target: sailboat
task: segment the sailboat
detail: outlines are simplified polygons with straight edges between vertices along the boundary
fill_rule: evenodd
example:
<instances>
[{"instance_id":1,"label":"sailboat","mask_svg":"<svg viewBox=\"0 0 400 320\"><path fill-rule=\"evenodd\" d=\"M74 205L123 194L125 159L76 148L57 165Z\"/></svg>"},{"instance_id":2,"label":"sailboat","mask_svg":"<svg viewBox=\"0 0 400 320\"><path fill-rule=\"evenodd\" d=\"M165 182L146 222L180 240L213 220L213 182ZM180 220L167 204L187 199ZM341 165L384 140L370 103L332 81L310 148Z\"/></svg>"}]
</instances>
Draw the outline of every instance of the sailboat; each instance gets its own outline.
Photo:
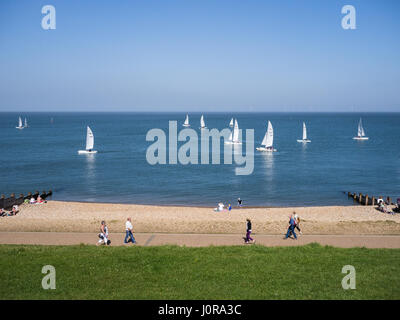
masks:
<instances>
[{"instance_id":1,"label":"sailboat","mask_svg":"<svg viewBox=\"0 0 400 320\"><path fill-rule=\"evenodd\" d=\"M234 125L234 119L232 118L229 124L230 127L233 127Z\"/></svg>"},{"instance_id":2,"label":"sailboat","mask_svg":"<svg viewBox=\"0 0 400 320\"><path fill-rule=\"evenodd\" d=\"M27 119L25 116L24 123L24 128L27 128L28 126Z\"/></svg>"},{"instance_id":3,"label":"sailboat","mask_svg":"<svg viewBox=\"0 0 400 320\"><path fill-rule=\"evenodd\" d=\"M361 117L358 125L358 132L356 137L353 137L354 140L368 140L369 138L365 136L365 132L363 126L362 127L362 122Z\"/></svg>"},{"instance_id":4,"label":"sailboat","mask_svg":"<svg viewBox=\"0 0 400 320\"><path fill-rule=\"evenodd\" d=\"M22 120L20 116L19 118L19 123L17 127L15 128L19 129L23 129L24 127L22 124Z\"/></svg>"},{"instance_id":5,"label":"sailboat","mask_svg":"<svg viewBox=\"0 0 400 320\"><path fill-rule=\"evenodd\" d=\"M189 121L189 117L187 113L184 124L182 125L185 127L190 127Z\"/></svg>"},{"instance_id":6,"label":"sailboat","mask_svg":"<svg viewBox=\"0 0 400 320\"><path fill-rule=\"evenodd\" d=\"M303 135L302 140L298 139L300 140L297 140L297 142L305 143L309 143L312 141L308 139L307 138L307 131L305 123L303 121Z\"/></svg>"},{"instance_id":7,"label":"sailboat","mask_svg":"<svg viewBox=\"0 0 400 320\"><path fill-rule=\"evenodd\" d=\"M92 150L94 146L94 136L89 126L87 126L86 146L86 150L80 150L79 149L78 154L93 154L98 152L96 150Z\"/></svg>"},{"instance_id":8,"label":"sailboat","mask_svg":"<svg viewBox=\"0 0 400 320\"><path fill-rule=\"evenodd\" d=\"M272 125L270 121L268 121L267 131L266 132L261 144L262 145L261 147L257 147L256 150L260 151L269 152L276 152L277 150L273 148L273 129Z\"/></svg>"},{"instance_id":9,"label":"sailboat","mask_svg":"<svg viewBox=\"0 0 400 320\"><path fill-rule=\"evenodd\" d=\"M200 119L200 129L204 129L207 128L205 124L204 118L203 114Z\"/></svg>"},{"instance_id":10,"label":"sailboat","mask_svg":"<svg viewBox=\"0 0 400 320\"><path fill-rule=\"evenodd\" d=\"M236 118L235 120L233 130L232 130L228 140L229 141L225 141L225 144L241 144L243 143L239 141L239 128L238 123Z\"/></svg>"}]
</instances>

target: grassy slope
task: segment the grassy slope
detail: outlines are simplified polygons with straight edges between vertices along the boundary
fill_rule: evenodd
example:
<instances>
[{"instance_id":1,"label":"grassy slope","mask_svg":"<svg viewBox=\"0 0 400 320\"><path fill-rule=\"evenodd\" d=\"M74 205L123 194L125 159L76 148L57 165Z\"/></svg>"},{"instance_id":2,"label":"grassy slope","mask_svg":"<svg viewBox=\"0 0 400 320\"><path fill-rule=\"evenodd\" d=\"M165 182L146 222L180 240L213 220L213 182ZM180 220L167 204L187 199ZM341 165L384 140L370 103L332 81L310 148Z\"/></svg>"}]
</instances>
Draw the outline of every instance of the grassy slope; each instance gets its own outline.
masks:
<instances>
[{"instance_id":1,"label":"grassy slope","mask_svg":"<svg viewBox=\"0 0 400 320\"><path fill-rule=\"evenodd\" d=\"M190 248L172 246L150 247L107 247L83 246L34 246L0 245L0 299L400 299L400 250L355 248L347 249L320 246L313 244L308 246L290 247L238 246L224 247ZM57 290L43 290L41 286L42 276L41 269L46 263L56 267ZM347 264L354 265L357 273L357 290L342 290L341 281L345 275L341 273L342 267Z\"/></svg>"}]
</instances>

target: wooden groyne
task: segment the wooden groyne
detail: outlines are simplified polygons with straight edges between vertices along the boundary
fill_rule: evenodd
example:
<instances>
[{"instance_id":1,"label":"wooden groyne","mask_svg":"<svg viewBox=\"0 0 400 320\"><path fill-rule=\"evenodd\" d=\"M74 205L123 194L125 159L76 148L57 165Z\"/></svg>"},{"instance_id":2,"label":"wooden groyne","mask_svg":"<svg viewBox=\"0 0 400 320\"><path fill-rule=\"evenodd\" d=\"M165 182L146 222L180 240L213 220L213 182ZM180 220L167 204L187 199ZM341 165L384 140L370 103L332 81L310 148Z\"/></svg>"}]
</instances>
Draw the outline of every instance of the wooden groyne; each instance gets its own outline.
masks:
<instances>
[{"instance_id":1,"label":"wooden groyne","mask_svg":"<svg viewBox=\"0 0 400 320\"><path fill-rule=\"evenodd\" d=\"M348 192L347 194L349 198L350 198L354 199L352 200L362 205L377 205L378 203L377 204L378 199L382 198L384 202L389 205L394 205L394 203L392 201L391 197L387 197L379 196L378 197L374 196L370 196L367 194L363 195L362 193L354 193Z\"/></svg>"},{"instance_id":2,"label":"wooden groyne","mask_svg":"<svg viewBox=\"0 0 400 320\"><path fill-rule=\"evenodd\" d=\"M10 196L10 197L6 198L4 194L1 195L0 200L0 208L4 208L6 210L11 210L14 204L15 205L21 205L26 199L29 200L33 197L36 200L40 194L41 199L45 199L52 195L52 191L50 189L48 192L44 191L41 194L39 191L35 191L35 193L28 192L30 193L26 194L28 195L20 194L17 198L13 192Z\"/></svg>"}]
</instances>

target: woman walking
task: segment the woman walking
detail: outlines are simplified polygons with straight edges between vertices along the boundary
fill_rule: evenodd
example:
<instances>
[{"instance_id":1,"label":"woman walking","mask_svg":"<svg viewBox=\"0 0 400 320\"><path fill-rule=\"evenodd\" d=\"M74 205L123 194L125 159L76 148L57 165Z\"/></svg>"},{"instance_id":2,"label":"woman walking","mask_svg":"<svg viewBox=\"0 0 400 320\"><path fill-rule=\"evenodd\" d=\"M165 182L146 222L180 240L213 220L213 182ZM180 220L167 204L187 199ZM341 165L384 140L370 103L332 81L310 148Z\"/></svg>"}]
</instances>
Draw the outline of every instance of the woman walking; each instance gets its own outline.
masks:
<instances>
[{"instance_id":1,"label":"woman walking","mask_svg":"<svg viewBox=\"0 0 400 320\"><path fill-rule=\"evenodd\" d=\"M98 245L102 244L102 242L106 245L110 245L111 241L108 238L108 227L106 225L105 221L102 221L101 224L100 231L99 235L98 235L100 239L99 240L97 244Z\"/></svg>"},{"instance_id":2,"label":"woman walking","mask_svg":"<svg viewBox=\"0 0 400 320\"><path fill-rule=\"evenodd\" d=\"M252 224L250 219L248 218L245 220L247 221L246 236L244 239L246 244L251 243L255 243L255 240L250 236L252 231Z\"/></svg>"},{"instance_id":3,"label":"woman walking","mask_svg":"<svg viewBox=\"0 0 400 320\"><path fill-rule=\"evenodd\" d=\"M295 227L299 232L299 234L302 234L302 232L299 226L300 222L300 218L296 212L293 212L293 216L295 223Z\"/></svg>"}]
</instances>

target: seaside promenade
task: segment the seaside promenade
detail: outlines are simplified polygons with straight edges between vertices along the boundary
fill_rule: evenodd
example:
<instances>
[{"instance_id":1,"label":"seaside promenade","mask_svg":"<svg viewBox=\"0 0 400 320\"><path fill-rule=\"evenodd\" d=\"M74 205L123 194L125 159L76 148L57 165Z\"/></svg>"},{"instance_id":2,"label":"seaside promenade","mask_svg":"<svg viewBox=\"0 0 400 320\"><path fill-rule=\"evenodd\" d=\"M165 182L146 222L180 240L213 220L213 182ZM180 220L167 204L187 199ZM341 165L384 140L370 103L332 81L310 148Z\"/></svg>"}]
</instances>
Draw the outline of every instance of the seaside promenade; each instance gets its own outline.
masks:
<instances>
[{"instance_id":1,"label":"seaside promenade","mask_svg":"<svg viewBox=\"0 0 400 320\"><path fill-rule=\"evenodd\" d=\"M377 248L400 248L400 235L298 235L298 240L288 239L283 241L283 235L254 234L257 245L272 246L296 246L317 243L324 245L346 248L356 247ZM242 236L238 234L183 234L161 233L138 233L134 234L139 246L175 245L192 247L244 245ZM95 245L98 239L97 234L93 233L53 232L0 232L0 244L18 244L41 245L77 245L81 244L90 245ZM123 243L125 233L111 233L109 238L112 240L112 246L135 246L135 245Z\"/></svg>"}]
</instances>

